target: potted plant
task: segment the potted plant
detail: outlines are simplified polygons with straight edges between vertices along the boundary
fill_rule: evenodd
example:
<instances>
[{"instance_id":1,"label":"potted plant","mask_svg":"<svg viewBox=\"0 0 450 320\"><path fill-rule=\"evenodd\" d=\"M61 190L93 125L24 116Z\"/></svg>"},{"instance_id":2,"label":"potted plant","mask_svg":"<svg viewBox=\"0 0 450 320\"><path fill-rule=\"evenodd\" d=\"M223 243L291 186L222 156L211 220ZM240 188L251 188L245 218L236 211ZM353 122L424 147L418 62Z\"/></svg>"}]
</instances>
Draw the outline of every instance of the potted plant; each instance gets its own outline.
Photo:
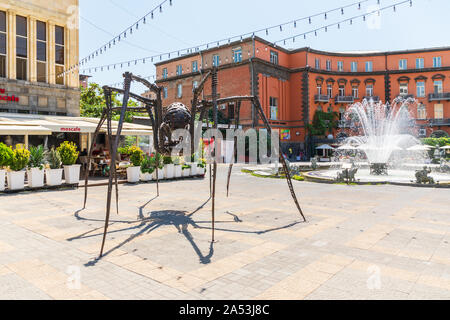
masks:
<instances>
[{"instance_id":1,"label":"potted plant","mask_svg":"<svg viewBox=\"0 0 450 320\"><path fill-rule=\"evenodd\" d=\"M128 148L128 153L130 156L130 162L133 164L127 168L127 181L130 183L138 183L140 178L141 164L144 159L143 152L139 147L135 146L132 146Z\"/></svg>"},{"instance_id":2,"label":"potted plant","mask_svg":"<svg viewBox=\"0 0 450 320\"><path fill-rule=\"evenodd\" d=\"M44 165L43 167L44 159L44 149L42 145L37 147L31 146L29 152L30 150L30 155L27 174L29 187L34 188L44 187Z\"/></svg>"},{"instance_id":3,"label":"potted plant","mask_svg":"<svg viewBox=\"0 0 450 320\"><path fill-rule=\"evenodd\" d=\"M155 171L153 173L153 179L156 180L158 175L158 180L160 180L164 179L164 164L163 157L162 155L158 153L159 154L152 154L151 160L152 159L153 166L155 169Z\"/></svg>"},{"instance_id":4,"label":"potted plant","mask_svg":"<svg viewBox=\"0 0 450 320\"><path fill-rule=\"evenodd\" d=\"M47 186L57 186L62 184L62 176L63 170L61 167L61 158L59 152L54 147L45 153L46 165L45 173L46 181Z\"/></svg>"},{"instance_id":5,"label":"potted plant","mask_svg":"<svg viewBox=\"0 0 450 320\"><path fill-rule=\"evenodd\" d=\"M13 155L9 162L10 170L8 173L8 185L9 189L14 190L19 190L24 189L25 174L24 170L29 162L30 152L21 145L17 145L15 150L13 151Z\"/></svg>"},{"instance_id":6,"label":"potted plant","mask_svg":"<svg viewBox=\"0 0 450 320\"><path fill-rule=\"evenodd\" d=\"M191 165L187 164L184 164L182 167L182 176L185 177L189 177L191 174Z\"/></svg>"},{"instance_id":7,"label":"potted plant","mask_svg":"<svg viewBox=\"0 0 450 320\"><path fill-rule=\"evenodd\" d=\"M170 156L166 156L163 158L164 168L164 175L166 179L173 179L174 177L174 171L175 167L173 163L172 159Z\"/></svg>"},{"instance_id":8,"label":"potted plant","mask_svg":"<svg viewBox=\"0 0 450 320\"><path fill-rule=\"evenodd\" d=\"M150 156L145 156L142 162L141 163L141 174L140 179L143 181L151 181L153 178L153 173L155 170L155 166L154 168L153 163Z\"/></svg>"},{"instance_id":9,"label":"potted plant","mask_svg":"<svg viewBox=\"0 0 450 320\"><path fill-rule=\"evenodd\" d=\"M64 141L57 149L61 158L61 161L63 165L64 170L65 184L78 184L79 182L81 165L75 164L78 157L79 153L76 146L73 142Z\"/></svg>"},{"instance_id":10,"label":"potted plant","mask_svg":"<svg viewBox=\"0 0 450 320\"><path fill-rule=\"evenodd\" d=\"M203 159L200 159L198 164L197 165L197 174L200 175L204 175L206 172L206 159L202 158Z\"/></svg>"},{"instance_id":11,"label":"potted plant","mask_svg":"<svg viewBox=\"0 0 450 320\"><path fill-rule=\"evenodd\" d=\"M13 152L12 148L2 143L0 143L0 191L4 191L5 189L5 184L6 172L8 172L4 169L9 165L11 160L13 156Z\"/></svg>"},{"instance_id":12,"label":"potted plant","mask_svg":"<svg viewBox=\"0 0 450 320\"><path fill-rule=\"evenodd\" d=\"M174 161L173 159L174 169L174 176L175 178L179 178L182 177L182 166L181 164L180 157L175 157Z\"/></svg>"}]
</instances>

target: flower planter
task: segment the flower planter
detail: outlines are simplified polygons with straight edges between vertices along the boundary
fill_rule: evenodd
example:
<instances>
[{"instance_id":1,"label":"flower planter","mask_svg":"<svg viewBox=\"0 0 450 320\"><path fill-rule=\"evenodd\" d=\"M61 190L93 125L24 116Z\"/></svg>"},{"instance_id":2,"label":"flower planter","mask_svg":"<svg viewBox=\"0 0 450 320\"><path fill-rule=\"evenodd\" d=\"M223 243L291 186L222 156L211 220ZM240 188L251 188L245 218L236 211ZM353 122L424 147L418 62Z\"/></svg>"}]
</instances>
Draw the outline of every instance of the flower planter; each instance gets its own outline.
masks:
<instances>
[{"instance_id":1,"label":"flower planter","mask_svg":"<svg viewBox=\"0 0 450 320\"><path fill-rule=\"evenodd\" d=\"M81 165L73 165L69 166L64 166L64 171L65 183L68 184L77 184L79 183L80 175L80 171Z\"/></svg>"},{"instance_id":2,"label":"flower planter","mask_svg":"<svg viewBox=\"0 0 450 320\"><path fill-rule=\"evenodd\" d=\"M46 180L46 184L49 186L58 186L62 184L62 177L63 169L46 169L45 172Z\"/></svg>"},{"instance_id":3,"label":"flower planter","mask_svg":"<svg viewBox=\"0 0 450 320\"><path fill-rule=\"evenodd\" d=\"M44 186L44 170L42 169L36 168L32 168L27 171L28 182L28 186L32 188L39 188Z\"/></svg>"},{"instance_id":4,"label":"flower planter","mask_svg":"<svg viewBox=\"0 0 450 320\"><path fill-rule=\"evenodd\" d=\"M134 167L132 166L127 168L127 181L130 183L135 183L139 182L141 170L140 166L136 166Z\"/></svg>"},{"instance_id":5,"label":"flower planter","mask_svg":"<svg viewBox=\"0 0 450 320\"><path fill-rule=\"evenodd\" d=\"M140 176L140 180L145 182L152 181L153 179L153 174L147 173L143 173L141 172Z\"/></svg>"},{"instance_id":6,"label":"flower planter","mask_svg":"<svg viewBox=\"0 0 450 320\"><path fill-rule=\"evenodd\" d=\"M24 189L25 179L25 171L12 171L8 172L8 188L11 190L20 190Z\"/></svg>"},{"instance_id":7,"label":"flower planter","mask_svg":"<svg viewBox=\"0 0 450 320\"><path fill-rule=\"evenodd\" d=\"M186 168L188 169L183 169L182 172L182 177L189 177L191 173L191 168Z\"/></svg>"},{"instance_id":8,"label":"flower planter","mask_svg":"<svg viewBox=\"0 0 450 320\"><path fill-rule=\"evenodd\" d=\"M164 167L164 175L166 179L172 179L174 178L175 168L174 164L166 164Z\"/></svg>"},{"instance_id":9,"label":"flower planter","mask_svg":"<svg viewBox=\"0 0 450 320\"><path fill-rule=\"evenodd\" d=\"M5 189L5 182L6 174L6 170L0 170L0 191L4 191Z\"/></svg>"},{"instance_id":10,"label":"flower planter","mask_svg":"<svg viewBox=\"0 0 450 320\"><path fill-rule=\"evenodd\" d=\"M191 166L191 176L195 176L198 175L198 171L197 167L198 168L196 163L192 163Z\"/></svg>"},{"instance_id":11,"label":"flower planter","mask_svg":"<svg viewBox=\"0 0 450 320\"><path fill-rule=\"evenodd\" d=\"M206 167L201 167L197 166L197 175L205 175L206 173Z\"/></svg>"},{"instance_id":12,"label":"flower planter","mask_svg":"<svg viewBox=\"0 0 450 320\"><path fill-rule=\"evenodd\" d=\"M158 169L153 172L153 180L159 180L163 180L165 176L164 175L164 169ZM156 174L158 171L158 179L157 179Z\"/></svg>"},{"instance_id":13,"label":"flower planter","mask_svg":"<svg viewBox=\"0 0 450 320\"><path fill-rule=\"evenodd\" d=\"M174 176L175 178L179 178L182 177L182 166L180 165L175 165L174 170Z\"/></svg>"}]
</instances>

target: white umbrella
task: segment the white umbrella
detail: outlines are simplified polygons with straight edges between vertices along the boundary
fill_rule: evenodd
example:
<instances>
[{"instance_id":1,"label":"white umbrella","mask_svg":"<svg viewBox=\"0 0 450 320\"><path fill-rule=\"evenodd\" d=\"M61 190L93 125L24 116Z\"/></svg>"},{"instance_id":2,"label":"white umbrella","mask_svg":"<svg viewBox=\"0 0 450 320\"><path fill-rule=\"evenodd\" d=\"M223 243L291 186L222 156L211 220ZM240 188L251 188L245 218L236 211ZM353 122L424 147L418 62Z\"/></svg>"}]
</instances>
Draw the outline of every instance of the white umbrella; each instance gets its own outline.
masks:
<instances>
[{"instance_id":1,"label":"white umbrella","mask_svg":"<svg viewBox=\"0 0 450 320\"><path fill-rule=\"evenodd\" d=\"M445 150L450 150L450 145L448 145L446 146L439 148Z\"/></svg>"},{"instance_id":2,"label":"white umbrella","mask_svg":"<svg viewBox=\"0 0 450 320\"><path fill-rule=\"evenodd\" d=\"M320 146L315 149L330 150L334 150L334 148L327 144L324 144Z\"/></svg>"},{"instance_id":3,"label":"white umbrella","mask_svg":"<svg viewBox=\"0 0 450 320\"><path fill-rule=\"evenodd\" d=\"M371 150L375 149L374 147L367 144L363 144L359 146L355 149L362 150Z\"/></svg>"},{"instance_id":4,"label":"white umbrella","mask_svg":"<svg viewBox=\"0 0 450 320\"><path fill-rule=\"evenodd\" d=\"M416 145L407 149L409 151L429 151L432 147L425 145Z\"/></svg>"},{"instance_id":5,"label":"white umbrella","mask_svg":"<svg viewBox=\"0 0 450 320\"><path fill-rule=\"evenodd\" d=\"M356 150L357 148L353 146L349 145L343 145L337 148L339 150Z\"/></svg>"}]
</instances>

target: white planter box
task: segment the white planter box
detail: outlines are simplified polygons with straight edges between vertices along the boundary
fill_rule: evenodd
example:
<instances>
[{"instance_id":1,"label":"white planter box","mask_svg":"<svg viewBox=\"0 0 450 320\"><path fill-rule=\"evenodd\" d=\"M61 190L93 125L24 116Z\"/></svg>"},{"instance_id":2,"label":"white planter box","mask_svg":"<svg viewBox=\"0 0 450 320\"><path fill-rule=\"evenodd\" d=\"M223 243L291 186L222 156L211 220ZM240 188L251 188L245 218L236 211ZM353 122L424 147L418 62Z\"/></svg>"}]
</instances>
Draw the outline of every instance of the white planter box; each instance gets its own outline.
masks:
<instances>
[{"instance_id":1,"label":"white planter box","mask_svg":"<svg viewBox=\"0 0 450 320\"><path fill-rule=\"evenodd\" d=\"M191 165L191 176L196 176L198 173L197 167L198 168L196 163L189 164Z\"/></svg>"},{"instance_id":2,"label":"white planter box","mask_svg":"<svg viewBox=\"0 0 450 320\"><path fill-rule=\"evenodd\" d=\"M174 164L166 164L164 167L164 175L166 179L173 179L174 177L174 172L175 168Z\"/></svg>"},{"instance_id":3,"label":"white planter box","mask_svg":"<svg viewBox=\"0 0 450 320\"><path fill-rule=\"evenodd\" d=\"M175 178L179 178L182 177L182 166L180 165L175 165L174 170L174 176Z\"/></svg>"},{"instance_id":4,"label":"white planter box","mask_svg":"<svg viewBox=\"0 0 450 320\"><path fill-rule=\"evenodd\" d=\"M140 166L135 166L137 167L128 167L127 170L127 181L130 183L135 183L139 182L141 170L140 172Z\"/></svg>"},{"instance_id":5,"label":"white planter box","mask_svg":"<svg viewBox=\"0 0 450 320\"><path fill-rule=\"evenodd\" d=\"M158 173L158 180L163 180L165 177L164 173L164 169L158 169L154 171L153 176L153 180L157 180L156 173L157 171Z\"/></svg>"},{"instance_id":6,"label":"white planter box","mask_svg":"<svg viewBox=\"0 0 450 320\"><path fill-rule=\"evenodd\" d=\"M20 190L24 189L25 179L25 171L12 171L8 172L8 188L11 190Z\"/></svg>"},{"instance_id":7,"label":"white planter box","mask_svg":"<svg viewBox=\"0 0 450 320\"><path fill-rule=\"evenodd\" d=\"M191 169L189 168L187 169L183 169L182 172L182 176L185 177L189 177L191 173Z\"/></svg>"},{"instance_id":8,"label":"white planter box","mask_svg":"<svg viewBox=\"0 0 450 320\"><path fill-rule=\"evenodd\" d=\"M153 174L147 173L142 173L141 171L140 176L141 181L152 181L153 179Z\"/></svg>"},{"instance_id":9,"label":"white planter box","mask_svg":"<svg viewBox=\"0 0 450 320\"><path fill-rule=\"evenodd\" d=\"M32 168L27 171L28 182L28 186L32 188L39 188L44 186L44 172L43 168L42 170L38 168Z\"/></svg>"},{"instance_id":10,"label":"white planter box","mask_svg":"<svg viewBox=\"0 0 450 320\"><path fill-rule=\"evenodd\" d=\"M49 186L57 186L62 184L62 177L63 169L46 169L45 172L46 180L46 184Z\"/></svg>"},{"instance_id":11,"label":"white planter box","mask_svg":"<svg viewBox=\"0 0 450 320\"><path fill-rule=\"evenodd\" d=\"M68 184L77 184L79 183L80 175L80 171L81 165L76 164L74 165L68 166L64 166L64 171L65 183Z\"/></svg>"},{"instance_id":12,"label":"white planter box","mask_svg":"<svg viewBox=\"0 0 450 320\"><path fill-rule=\"evenodd\" d=\"M4 191L5 189L5 182L6 174L6 170L0 170L0 191Z\"/></svg>"}]
</instances>

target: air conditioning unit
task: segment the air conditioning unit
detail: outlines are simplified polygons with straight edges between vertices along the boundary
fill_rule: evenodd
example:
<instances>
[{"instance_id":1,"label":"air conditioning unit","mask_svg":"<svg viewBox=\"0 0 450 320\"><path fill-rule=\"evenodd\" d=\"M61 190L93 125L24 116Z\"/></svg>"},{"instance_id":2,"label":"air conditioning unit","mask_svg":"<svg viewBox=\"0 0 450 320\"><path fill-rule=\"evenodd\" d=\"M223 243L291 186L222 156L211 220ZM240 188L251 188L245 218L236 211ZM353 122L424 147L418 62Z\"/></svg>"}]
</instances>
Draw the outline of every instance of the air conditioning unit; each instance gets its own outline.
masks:
<instances>
[{"instance_id":1,"label":"air conditioning unit","mask_svg":"<svg viewBox=\"0 0 450 320\"><path fill-rule=\"evenodd\" d=\"M419 129L419 136L422 137L426 137L426 129Z\"/></svg>"},{"instance_id":2,"label":"air conditioning unit","mask_svg":"<svg viewBox=\"0 0 450 320\"><path fill-rule=\"evenodd\" d=\"M220 105L220 110L225 110L226 109L226 105Z\"/></svg>"}]
</instances>

